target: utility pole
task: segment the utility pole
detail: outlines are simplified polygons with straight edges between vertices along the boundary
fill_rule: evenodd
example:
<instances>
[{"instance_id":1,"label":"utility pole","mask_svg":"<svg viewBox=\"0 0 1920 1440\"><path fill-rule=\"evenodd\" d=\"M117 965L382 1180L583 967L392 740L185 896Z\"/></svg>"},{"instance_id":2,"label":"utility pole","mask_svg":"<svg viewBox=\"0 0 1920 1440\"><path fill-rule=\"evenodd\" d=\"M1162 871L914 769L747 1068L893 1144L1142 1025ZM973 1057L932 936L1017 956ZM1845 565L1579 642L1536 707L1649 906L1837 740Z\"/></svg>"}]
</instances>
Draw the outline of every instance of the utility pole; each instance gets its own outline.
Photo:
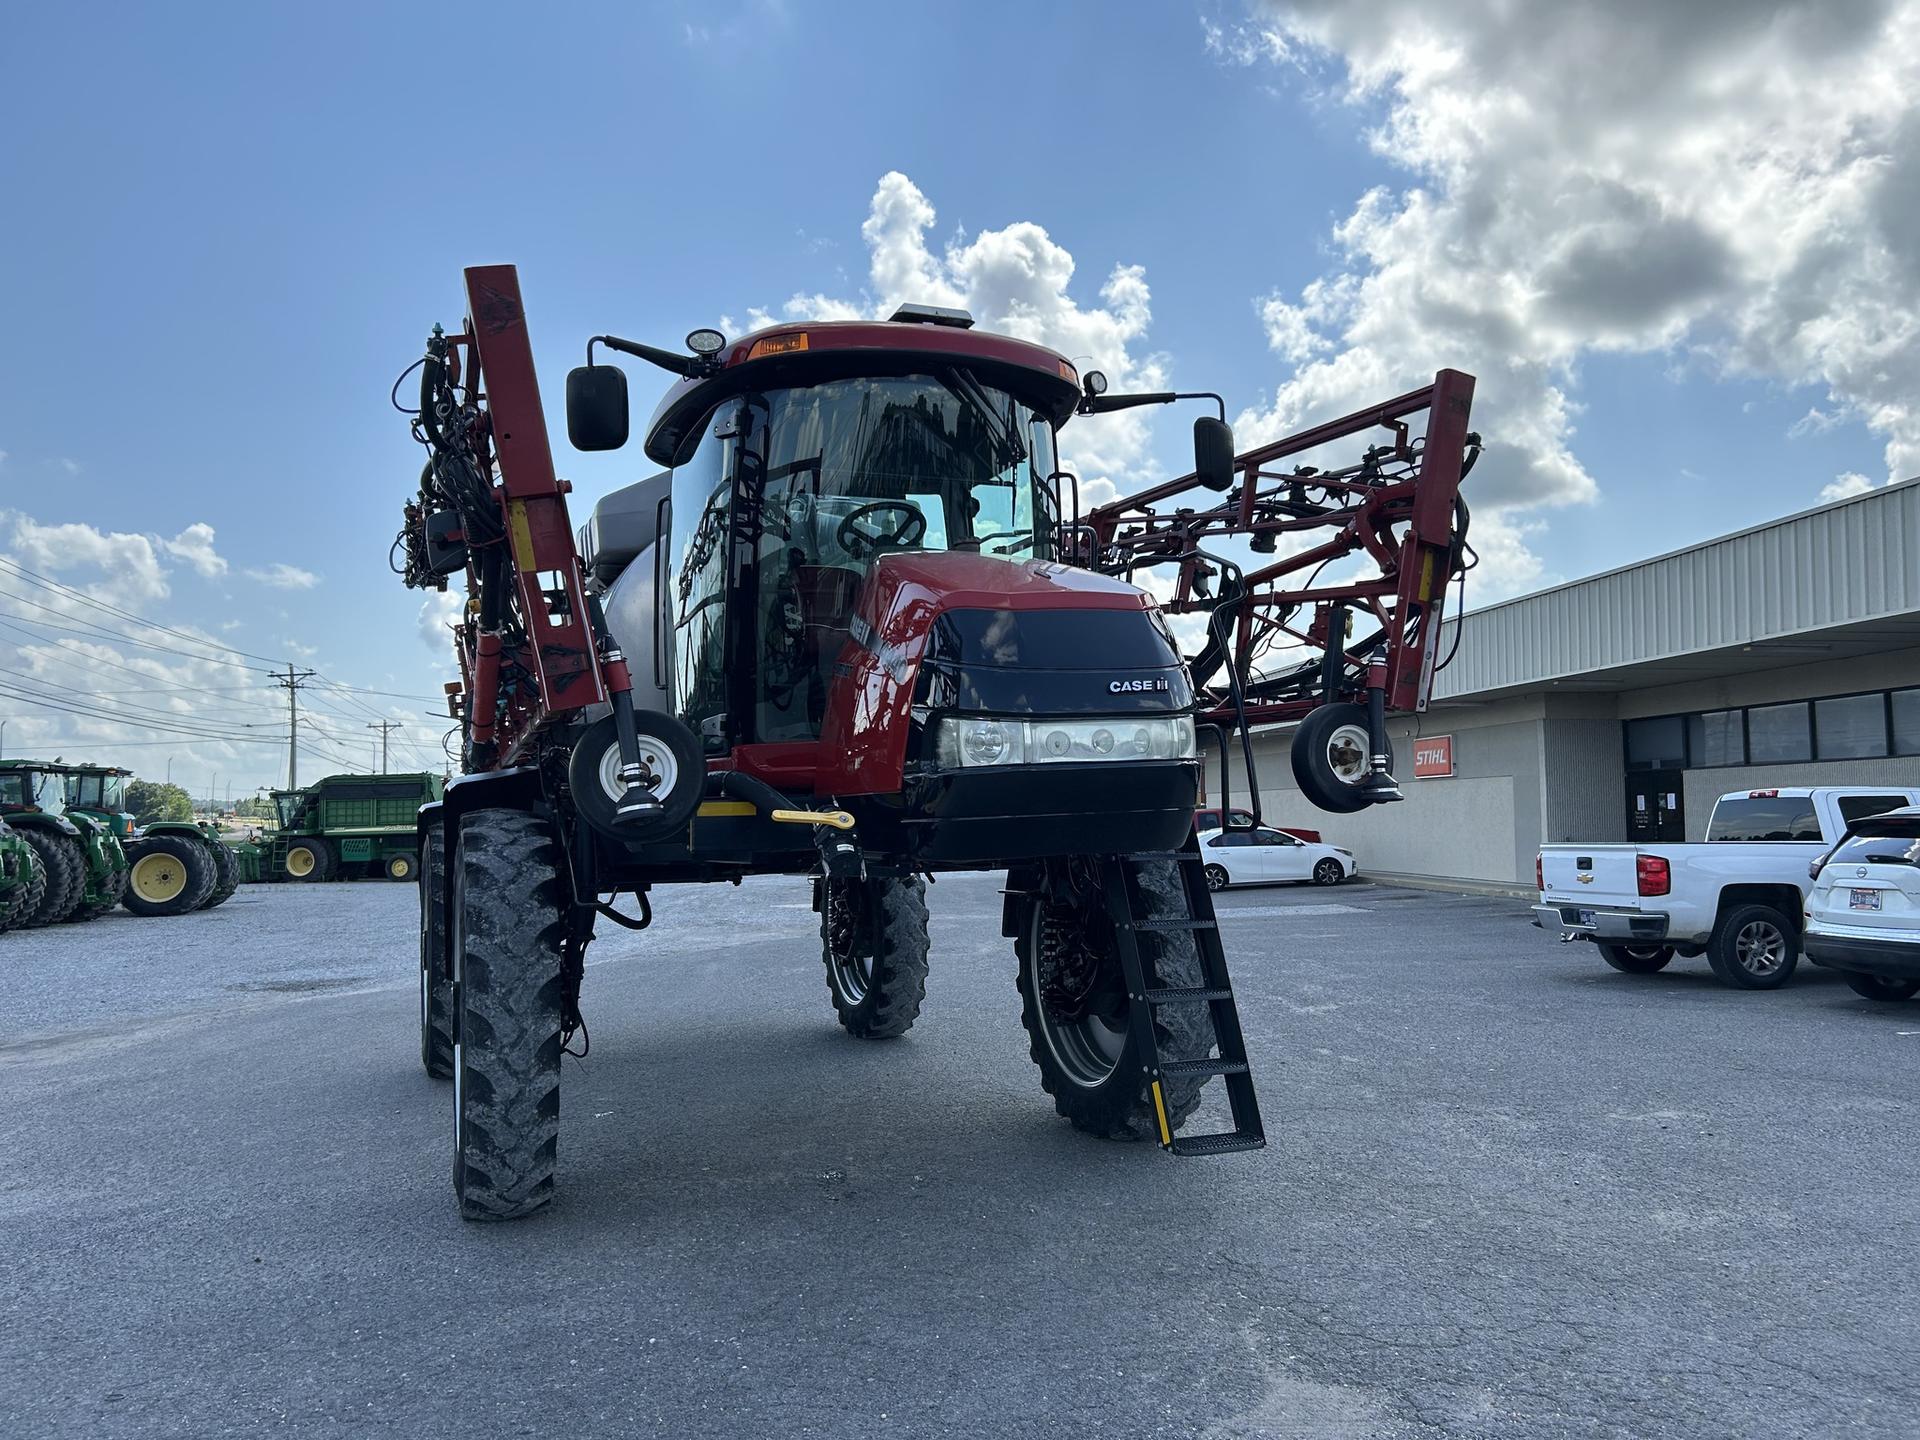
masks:
<instances>
[{"instance_id":1,"label":"utility pole","mask_svg":"<svg viewBox=\"0 0 1920 1440\"><path fill-rule=\"evenodd\" d=\"M381 732L380 745L380 774L388 774L388 751L389 735L392 730L404 728L401 722L394 722L390 720L383 720L376 723L368 723L366 727L371 730L376 729Z\"/></svg>"},{"instance_id":2,"label":"utility pole","mask_svg":"<svg viewBox=\"0 0 1920 1440\"><path fill-rule=\"evenodd\" d=\"M289 660L285 676L276 675L276 684L287 690L289 698L289 755L288 790L297 790L297 743L298 725L297 694L303 683L313 676L315 672L307 670L297 672Z\"/></svg>"}]
</instances>

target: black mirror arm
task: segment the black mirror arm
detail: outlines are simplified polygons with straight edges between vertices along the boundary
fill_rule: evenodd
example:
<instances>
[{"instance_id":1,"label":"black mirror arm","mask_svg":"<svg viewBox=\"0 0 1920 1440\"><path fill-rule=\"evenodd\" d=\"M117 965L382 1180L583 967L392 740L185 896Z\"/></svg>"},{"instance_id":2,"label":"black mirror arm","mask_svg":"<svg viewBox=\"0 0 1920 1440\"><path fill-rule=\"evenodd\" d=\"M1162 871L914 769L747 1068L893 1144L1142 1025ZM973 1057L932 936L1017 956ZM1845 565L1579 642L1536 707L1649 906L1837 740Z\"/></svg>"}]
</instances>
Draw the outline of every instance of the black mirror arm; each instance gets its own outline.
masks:
<instances>
[{"instance_id":1,"label":"black mirror arm","mask_svg":"<svg viewBox=\"0 0 1920 1440\"><path fill-rule=\"evenodd\" d=\"M1214 401L1218 407L1220 420L1225 423L1226 411L1223 397L1213 392L1143 392L1129 395L1083 395L1077 407L1077 413L1084 415L1099 414L1151 404L1164 404L1182 400L1202 399Z\"/></svg>"},{"instance_id":2,"label":"black mirror arm","mask_svg":"<svg viewBox=\"0 0 1920 1440\"><path fill-rule=\"evenodd\" d=\"M694 378L714 373L718 366L704 357L685 355L608 335L590 337L587 348L587 365L594 365L593 349L596 344L605 344L610 349L639 358L683 377Z\"/></svg>"}]
</instances>

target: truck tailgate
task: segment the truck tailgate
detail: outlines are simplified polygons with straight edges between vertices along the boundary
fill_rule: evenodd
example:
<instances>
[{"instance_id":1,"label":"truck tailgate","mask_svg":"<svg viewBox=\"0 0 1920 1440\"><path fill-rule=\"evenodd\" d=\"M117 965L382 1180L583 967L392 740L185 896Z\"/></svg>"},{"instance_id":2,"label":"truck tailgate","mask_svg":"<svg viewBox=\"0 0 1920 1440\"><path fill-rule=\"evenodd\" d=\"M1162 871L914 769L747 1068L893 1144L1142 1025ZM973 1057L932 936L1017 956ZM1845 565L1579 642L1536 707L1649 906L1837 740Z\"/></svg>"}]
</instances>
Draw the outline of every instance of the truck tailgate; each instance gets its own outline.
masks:
<instances>
[{"instance_id":1,"label":"truck tailgate","mask_svg":"<svg viewBox=\"0 0 1920 1440\"><path fill-rule=\"evenodd\" d=\"M1636 866L1639 848L1631 844L1589 844L1581 845L1549 845L1542 848L1543 897L1547 902L1639 908L1640 902Z\"/></svg>"}]
</instances>

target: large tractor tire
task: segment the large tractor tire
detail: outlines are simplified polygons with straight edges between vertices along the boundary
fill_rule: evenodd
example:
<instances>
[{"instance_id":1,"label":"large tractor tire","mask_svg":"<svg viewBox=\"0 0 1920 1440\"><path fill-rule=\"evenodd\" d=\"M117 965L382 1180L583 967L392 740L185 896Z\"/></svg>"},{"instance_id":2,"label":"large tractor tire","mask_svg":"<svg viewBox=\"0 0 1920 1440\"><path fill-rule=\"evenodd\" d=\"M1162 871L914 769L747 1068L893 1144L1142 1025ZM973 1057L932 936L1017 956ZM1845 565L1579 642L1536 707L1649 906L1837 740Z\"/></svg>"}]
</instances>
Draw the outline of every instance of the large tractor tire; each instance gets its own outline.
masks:
<instances>
[{"instance_id":1,"label":"large tractor tire","mask_svg":"<svg viewBox=\"0 0 1920 1440\"><path fill-rule=\"evenodd\" d=\"M301 882L323 882L332 879L336 869L333 849L324 839L304 838L290 842L286 851L284 867L287 878Z\"/></svg>"},{"instance_id":2,"label":"large tractor tire","mask_svg":"<svg viewBox=\"0 0 1920 1440\"><path fill-rule=\"evenodd\" d=\"M1159 1128L1145 1059L1138 1054L1130 1031L1131 1004L1102 890L1104 867L1125 862L1109 858L1057 862L1045 893L1030 902L1016 937L1023 1022L1030 1037L1030 1052L1059 1114L1085 1132L1113 1140L1159 1140ZM1199 987L1205 980L1192 932L1137 932L1136 937L1150 986L1165 988ZM1171 1004L1155 1011L1156 1039L1162 1062L1205 1059L1216 1041L1207 1007ZM1174 862L1138 862L1139 920L1191 918L1184 885ZM1164 1077L1162 1087L1169 1129L1177 1129L1196 1110L1207 1076Z\"/></svg>"},{"instance_id":3,"label":"large tractor tire","mask_svg":"<svg viewBox=\"0 0 1920 1440\"><path fill-rule=\"evenodd\" d=\"M427 1074L434 1079L450 1079L453 1074L454 1057L452 1003L452 984L445 971L445 908L446 869L443 839L437 829L427 837L419 887L421 911L420 932L420 993L421 1059Z\"/></svg>"},{"instance_id":4,"label":"large tractor tire","mask_svg":"<svg viewBox=\"0 0 1920 1440\"><path fill-rule=\"evenodd\" d=\"M121 904L130 874L130 866L124 862L113 866L95 898L90 901L84 899L71 918L76 919L93 919L111 912Z\"/></svg>"},{"instance_id":5,"label":"large tractor tire","mask_svg":"<svg viewBox=\"0 0 1920 1440\"><path fill-rule=\"evenodd\" d=\"M0 930L9 930L20 927L41 905L48 883L48 872L38 853L35 849L26 857L30 871L6 898L4 908L0 910Z\"/></svg>"},{"instance_id":6,"label":"large tractor tire","mask_svg":"<svg viewBox=\"0 0 1920 1440\"><path fill-rule=\"evenodd\" d=\"M928 916L923 879L912 876L866 880L832 879L820 882L821 936L830 997L842 1028L864 1040L904 1036L917 1018L924 996L929 964Z\"/></svg>"},{"instance_id":7,"label":"large tractor tire","mask_svg":"<svg viewBox=\"0 0 1920 1440\"><path fill-rule=\"evenodd\" d=\"M67 836L37 829L22 829L20 833L36 851L46 879L41 898L32 910L24 913L20 923L25 928L39 928L64 921L80 902L84 893L86 860L84 851L77 841Z\"/></svg>"},{"instance_id":8,"label":"large tractor tire","mask_svg":"<svg viewBox=\"0 0 1920 1440\"><path fill-rule=\"evenodd\" d=\"M214 886L201 908L212 909L222 904L236 892L240 881L239 861L231 849L224 842L208 841L206 846L215 874Z\"/></svg>"},{"instance_id":9,"label":"large tractor tire","mask_svg":"<svg viewBox=\"0 0 1920 1440\"><path fill-rule=\"evenodd\" d=\"M130 869L122 904L131 913L144 917L169 917L185 914L202 907L215 885L215 867L203 843L178 834L159 834L137 841L129 851Z\"/></svg>"},{"instance_id":10,"label":"large tractor tire","mask_svg":"<svg viewBox=\"0 0 1920 1440\"><path fill-rule=\"evenodd\" d=\"M452 869L454 899L456 1148L453 1179L462 1217L473 1221L522 1218L547 1205L553 1196L559 1122L563 982L562 971L563 909L570 893L561 850L545 823L524 812L487 808L464 816Z\"/></svg>"}]
</instances>

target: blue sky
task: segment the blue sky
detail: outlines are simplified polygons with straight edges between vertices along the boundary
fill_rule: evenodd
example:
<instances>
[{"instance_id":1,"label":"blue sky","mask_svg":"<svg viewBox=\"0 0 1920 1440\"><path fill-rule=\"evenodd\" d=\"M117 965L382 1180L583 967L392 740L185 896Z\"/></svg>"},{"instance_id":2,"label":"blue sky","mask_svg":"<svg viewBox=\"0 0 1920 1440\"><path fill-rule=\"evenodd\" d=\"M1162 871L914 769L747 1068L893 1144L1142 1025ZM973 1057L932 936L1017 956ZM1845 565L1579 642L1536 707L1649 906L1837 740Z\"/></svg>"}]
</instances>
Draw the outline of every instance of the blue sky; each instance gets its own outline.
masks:
<instances>
[{"instance_id":1,"label":"blue sky","mask_svg":"<svg viewBox=\"0 0 1920 1440\"><path fill-rule=\"evenodd\" d=\"M421 637L420 598L389 573L386 554L419 461L386 392L433 322L458 323L462 264L518 264L556 428L560 378L599 329L667 343L717 318L877 303L875 249L861 234L883 177L898 172L937 214L915 251L960 292L985 294L1036 249L1032 237L953 269L946 247L1031 224L1074 262L1062 335L1121 336L1107 368L1225 392L1247 438L1373 374L1417 373L1447 337L1394 351L1391 280L1406 265L1406 227L1359 259L1337 236L1370 190L1432 189L1451 156L1380 142L1378 128L1433 100L1406 64L1310 7L722 3L523 9L500 7L14 7L0 64L0 264L9 282L0 325L0 550L36 574L256 658L174 639L209 665L144 648L159 632L84 614L127 637L101 653L153 677L137 713L176 712L232 737L282 712L256 665L288 657L362 693L317 696L315 741L337 760L365 759L371 717L402 717L406 759L439 753L423 703L450 667ZM1507 589L1569 578L1815 503L1838 476L1884 481L1890 432L1863 423L1866 389L1831 399L1840 361L1766 360L1723 285L1701 282L1680 306L1600 345L1565 336L1562 311L1530 313L1550 391L1571 408L1493 498L1515 549ZM8 698L9 749L80 747L204 786L221 771L240 794L285 773L283 750L48 711ZM1182 466L1185 416L1118 437L1101 458L1116 481ZM0 663L83 692L136 682L41 648ZM576 457L559 439L555 453L587 503L643 466L640 456ZM1100 328L1114 266L1141 267L1151 318ZM1276 350L1259 307L1269 295L1304 316L1314 340ZM1312 304L1310 285L1380 281L1373 301ZM1515 434L1541 423L1534 400L1515 400ZM0 597L0 620L48 617ZM1355 74L1375 67L1389 80L1356 94ZM1496 66L1467 34L1464 63ZM1486 348L1486 316L1461 350Z\"/></svg>"}]
</instances>

